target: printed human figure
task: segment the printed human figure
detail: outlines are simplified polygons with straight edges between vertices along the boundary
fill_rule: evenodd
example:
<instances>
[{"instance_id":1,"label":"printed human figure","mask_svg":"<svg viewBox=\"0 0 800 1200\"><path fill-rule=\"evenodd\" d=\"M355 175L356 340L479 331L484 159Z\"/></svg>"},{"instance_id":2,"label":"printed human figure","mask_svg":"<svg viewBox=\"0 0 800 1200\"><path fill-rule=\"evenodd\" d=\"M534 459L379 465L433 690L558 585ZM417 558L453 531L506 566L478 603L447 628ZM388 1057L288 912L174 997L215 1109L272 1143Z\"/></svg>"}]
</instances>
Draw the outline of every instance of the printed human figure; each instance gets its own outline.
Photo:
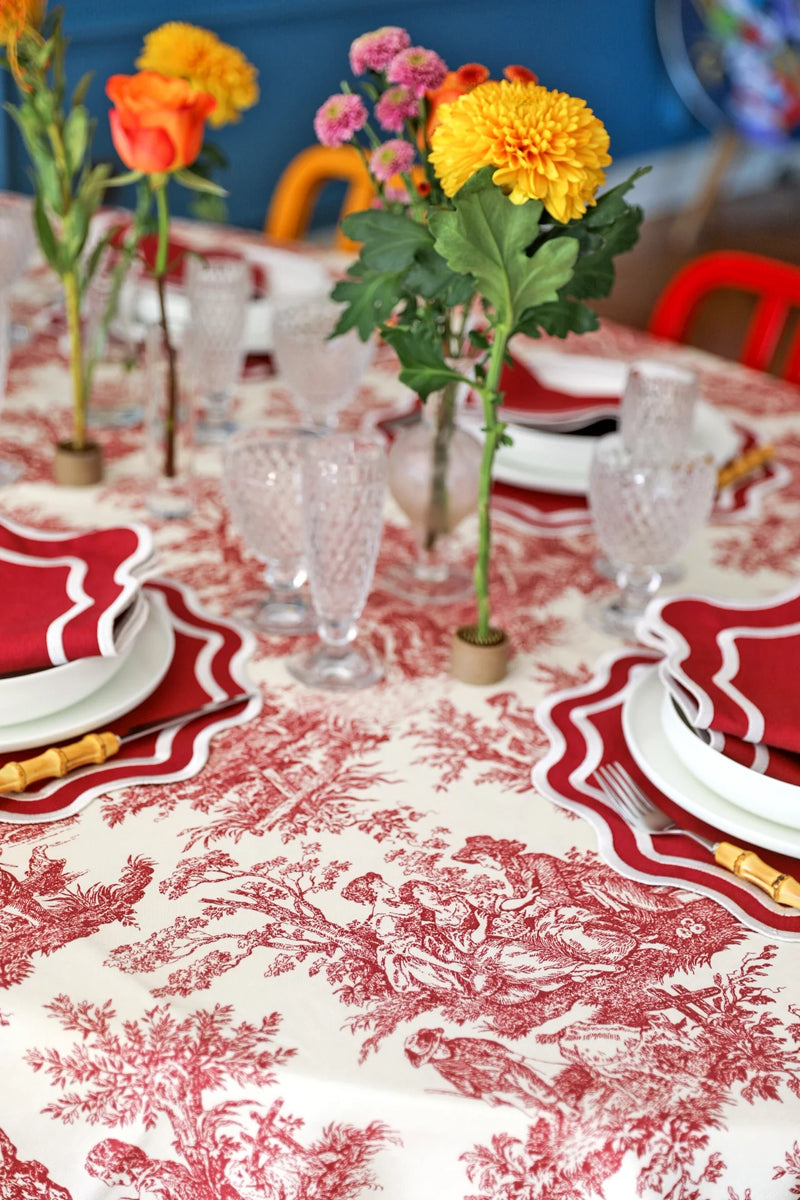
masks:
<instances>
[{"instance_id":1,"label":"printed human figure","mask_svg":"<svg viewBox=\"0 0 800 1200\"><path fill-rule=\"evenodd\" d=\"M533 1070L522 1055L491 1039L463 1037L446 1038L442 1028L423 1028L408 1037L404 1045L406 1058L417 1069L428 1063L463 1095L483 1100L492 1105L510 1105L525 1110L542 1109L566 1114L568 1109L552 1086Z\"/></svg>"},{"instance_id":2,"label":"printed human figure","mask_svg":"<svg viewBox=\"0 0 800 1200\"><path fill-rule=\"evenodd\" d=\"M224 1200L195 1178L187 1167L173 1160L154 1159L138 1146L115 1138L107 1138L96 1144L86 1158L85 1167L89 1175L102 1181L110 1187L135 1187L140 1200ZM225 1200L237 1200L239 1193L231 1192Z\"/></svg>"}]
</instances>

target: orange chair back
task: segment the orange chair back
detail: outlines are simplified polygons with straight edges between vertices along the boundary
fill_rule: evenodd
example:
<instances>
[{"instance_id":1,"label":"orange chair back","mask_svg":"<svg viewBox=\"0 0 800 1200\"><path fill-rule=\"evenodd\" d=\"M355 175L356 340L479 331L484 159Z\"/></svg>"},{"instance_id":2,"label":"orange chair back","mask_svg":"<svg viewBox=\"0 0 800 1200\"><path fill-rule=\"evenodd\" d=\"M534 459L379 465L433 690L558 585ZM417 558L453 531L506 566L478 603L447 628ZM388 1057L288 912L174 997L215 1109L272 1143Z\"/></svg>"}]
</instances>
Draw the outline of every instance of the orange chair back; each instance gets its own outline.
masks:
<instances>
[{"instance_id":1,"label":"orange chair back","mask_svg":"<svg viewBox=\"0 0 800 1200\"><path fill-rule=\"evenodd\" d=\"M648 321L648 331L657 336L680 342L687 340L693 319L702 301L713 292L727 288L754 296L755 306L738 355L740 363L767 372L771 367L793 311L800 312L800 268L752 253L736 251L719 251L702 255L678 271L662 292ZM796 325L776 374L789 381L800 382L800 327L795 316Z\"/></svg>"},{"instance_id":2,"label":"orange chair back","mask_svg":"<svg viewBox=\"0 0 800 1200\"><path fill-rule=\"evenodd\" d=\"M273 192L264 226L264 235L277 240L300 240L305 236L310 226L315 206L322 189L331 182L343 182L348 184L339 220L352 212L360 211L369 207L374 197L374 192L369 175L358 152L352 146L332 147L315 145L302 150L285 168ZM357 247L337 228L336 243L339 248L350 251Z\"/></svg>"}]
</instances>

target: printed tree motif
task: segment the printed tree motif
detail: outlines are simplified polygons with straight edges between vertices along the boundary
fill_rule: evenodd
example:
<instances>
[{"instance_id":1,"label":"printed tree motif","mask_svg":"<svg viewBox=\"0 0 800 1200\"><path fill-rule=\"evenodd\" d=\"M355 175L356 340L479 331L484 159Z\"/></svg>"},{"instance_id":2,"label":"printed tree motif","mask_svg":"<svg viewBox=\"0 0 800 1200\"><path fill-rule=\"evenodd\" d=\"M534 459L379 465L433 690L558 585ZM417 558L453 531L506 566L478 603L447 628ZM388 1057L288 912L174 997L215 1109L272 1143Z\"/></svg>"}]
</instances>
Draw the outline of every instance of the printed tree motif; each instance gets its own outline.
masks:
<instances>
[{"instance_id":1,"label":"printed tree motif","mask_svg":"<svg viewBox=\"0 0 800 1200\"><path fill-rule=\"evenodd\" d=\"M318 844L301 845L299 864L280 856L245 869L233 858L218 851L186 862L161 887L172 900L202 886L202 905L191 918L182 917L138 944L117 947L108 962L131 974L173 968L153 995L190 995L253 954L265 952L265 975L285 972L306 964L309 974L323 973L343 1004L360 1010L346 1022L354 1032L370 1034L361 1049L365 1055L401 1023L435 1012L458 1024L470 1021L516 1039L579 1003L596 1007L607 1021L628 1013L631 993L651 989L676 971L688 970L745 936L737 922L702 896L689 903L666 889L655 891L619 877L589 854L562 861L548 855L525 852L521 843L472 838L448 866L435 845L386 855L408 878L397 886L374 871L353 877L348 862L323 862ZM335 892L355 906L353 919L344 924L326 914L326 897ZM469 872L464 863L485 867L484 873Z\"/></svg>"},{"instance_id":2,"label":"printed tree motif","mask_svg":"<svg viewBox=\"0 0 800 1200\"><path fill-rule=\"evenodd\" d=\"M776 1167L773 1176L773 1180L784 1179L788 1181L793 1178L794 1182L788 1194L792 1196L800 1196L800 1142L795 1141L791 1149L785 1156L784 1164Z\"/></svg>"},{"instance_id":3,"label":"printed tree motif","mask_svg":"<svg viewBox=\"0 0 800 1200\"><path fill-rule=\"evenodd\" d=\"M177 1019L166 1005L152 1008L139 1020L118 1022L110 1002L99 1006L60 995L47 1008L63 1028L81 1036L70 1052L31 1049L25 1058L35 1071L43 1071L63 1094L42 1110L67 1125L82 1121L116 1128L139 1123L148 1131L166 1121L178 1159L154 1159L136 1145L114 1136L100 1140L85 1160L88 1173L112 1186L128 1185L175 1200L245 1200L255 1194L340 1200L356 1197L375 1186L370 1164L376 1153L395 1139L388 1127L377 1121L362 1129L338 1123L328 1125L317 1140L305 1146L299 1136L303 1121L284 1113L280 1098L267 1104L260 1094L276 1085L279 1072L295 1051L273 1045L280 1021L276 1013L263 1017L259 1024L233 1022L233 1007L219 1005ZM259 1091L259 1099L225 1100L207 1106L206 1095L219 1093L228 1083Z\"/></svg>"},{"instance_id":4,"label":"printed tree motif","mask_svg":"<svg viewBox=\"0 0 800 1200\"><path fill-rule=\"evenodd\" d=\"M394 782L376 767L376 752L390 737L380 722L310 705L299 710L288 698L284 706L274 694L257 719L219 735L214 744L210 769L192 779L154 789L135 788L119 790L103 802L103 816L112 826L146 807L155 807L164 814L186 806L214 816L185 831L189 849L199 844L208 847L228 837L237 843L243 836L277 832L284 843L309 834L328 833L337 834L354 827L380 841L390 835L400 840L410 837L419 815L407 804L385 809L376 806L375 791ZM213 773L213 753L225 753L224 785Z\"/></svg>"},{"instance_id":5,"label":"printed tree motif","mask_svg":"<svg viewBox=\"0 0 800 1200\"><path fill-rule=\"evenodd\" d=\"M19 878L3 866L0 870L0 987L10 987L27 977L33 969L34 955L50 955L77 939L90 937L103 926L117 922L127 926L135 925L135 907L142 898L153 875L153 862L141 857L129 858L116 884L94 884L86 888L75 884L80 874L66 871L66 859L49 858L45 848L37 847L32 851L27 869Z\"/></svg>"},{"instance_id":6,"label":"printed tree motif","mask_svg":"<svg viewBox=\"0 0 800 1200\"><path fill-rule=\"evenodd\" d=\"M532 709L521 704L515 693L501 692L489 698L487 704L496 718L496 727L480 721L474 714L461 712L449 700L440 700L424 722L413 722L406 736L414 738L419 746L429 751L413 761L414 765L426 764L440 773L436 791L445 792L460 779L471 764L487 765L487 769L478 774L474 781L476 785L490 785L497 789L521 793L532 789L531 774L535 747L545 748L547 737L536 725Z\"/></svg>"},{"instance_id":7,"label":"printed tree motif","mask_svg":"<svg viewBox=\"0 0 800 1200\"><path fill-rule=\"evenodd\" d=\"M627 1020L612 1020L602 1012L538 1039L541 1044L557 1043L564 1066L549 1083L569 1111L541 1115L523 1140L502 1135L464 1155L470 1181L479 1187L475 1200L489 1200L535 1181L529 1200L588 1200L603 1191L603 1182L616 1172L625 1153L633 1149L642 1163L636 1191L669 1200L704 1196L703 1184L721 1180L725 1167L722 1158L709 1150L710 1131L725 1126L725 1112L735 1103L766 1096L777 1100L800 1095L800 1026L790 1025L780 1032L778 1020L767 1011L774 1003L774 991L763 984L774 955L773 947L757 955L746 955L731 976L714 976L713 986L693 990L680 983L651 989ZM800 1147L796 1147L772 1178L800 1174ZM449 1079L459 1080L457 1065L449 1068ZM431 1065L441 1072L434 1048Z\"/></svg>"}]
</instances>

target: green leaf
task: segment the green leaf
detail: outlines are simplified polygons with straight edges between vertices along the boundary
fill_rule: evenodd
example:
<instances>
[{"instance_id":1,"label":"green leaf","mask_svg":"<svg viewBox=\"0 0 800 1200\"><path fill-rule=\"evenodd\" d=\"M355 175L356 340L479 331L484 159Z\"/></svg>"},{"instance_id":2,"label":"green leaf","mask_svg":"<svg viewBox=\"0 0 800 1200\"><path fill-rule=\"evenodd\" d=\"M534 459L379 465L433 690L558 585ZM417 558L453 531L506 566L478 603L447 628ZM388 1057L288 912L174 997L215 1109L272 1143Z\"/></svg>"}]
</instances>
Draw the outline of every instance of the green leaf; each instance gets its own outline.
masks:
<instances>
[{"instance_id":1,"label":"green leaf","mask_svg":"<svg viewBox=\"0 0 800 1200\"><path fill-rule=\"evenodd\" d=\"M82 105L92 81L94 72L90 71L83 75L74 89L71 98L71 106L75 108Z\"/></svg>"},{"instance_id":2,"label":"green leaf","mask_svg":"<svg viewBox=\"0 0 800 1200\"><path fill-rule=\"evenodd\" d=\"M76 194L91 214L96 212L103 200L111 170L110 164L100 163L83 173L76 189Z\"/></svg>"},{"instance_id":3,"label":"green leaf","mask_svg":"<svg viewBox=\"0 0 800 1200\"><path fill-rule=\"evenodd\" d=\"M49 209L59 216L63 216L63 197L58 172L53 159L45 154L35 156L34 163L36 191L41 195L42 199Z\"/></svg>"},{"instance_id":4,"label":"green leaf","mask_svg":"<svg viewBox=\"0 0 800 1200\"><path fill-rule=\"evenodd\" d=\"M108 178L105 187L120 187L137 182L143 178L143 173L138 170L133 170Z\"/></svg>"},{"instance_id":5,"label":"green leaf","mask_svg":"<svg viewBox=\"0 0 800 1200\"><path fill-rule=\"evenodd\" d=\"M172 173L178 183L192 191L204 193L224 198L228 195L226 190L212 180L204 177L186 168L182 168Z\"/></svg>"},{"instance_id":6,"label":"green leaf","mask_svg":"<svg viewBox=\"0 0 800 1200\"><path fill-rule=\"evenodd\" d=\"M331 292L332 298L347 305L336 326L335 333L341 334L352 328L356 328L362 340L366 341L374 329L382 326L391 316L396 305L401 281L398 275L390 273L369 273L358 279L339 280Z\"/></svg>"},{"instance_id":7,"label":"green leaf","mask_svg":"<svg viewBox=\"0 0 800 1200\"><path fill-rule=\"evenodd\" d=\"M418 254L432 249L433 240L428 228L408 216L381 209L370 209L362 212L350 214L342 221L342 229L349 238L362 243L361 260L370 270L399 272L411 266Z\"/></svg>"},{"instance_id":8,"label":"green leaf","mask_svg":"<svg viewBox=\"0 0 800 1200\"><path fill-rule=\"evenodd\" d=\"M538 200L515 206L491 181L491 168L486 168L471 179L454 197L455 209L433 212L429 218L436 249L455 271L475 276L478 289L494 310L498 322L511 329L525 309L556 299L560 288L569 280L578 251L576 239L556 238L546 241L529 257L526 250L537 237L542 206Z\"/></svg>"},{"instance_id":9,"label":"green leaf","mask_svg":"<svg viewBox=\"0 0 800 1200\"><path fill-rule=\"evenodd\" d=\"M560 299L554 302L541 305L525 314L516 327L517 331L531 337L540 337L542 332L564 338L569 332L584 333L597 329L599 325L598 317L588 306L577 300Z\"/></svg>"},{"instance_id":10,"label":"green leaf","mask_svg":"<svg viewBox=\"0 0 800 1200\"><path fill-rule=\"evenodd\" d=\"M84 106L80 105L71 110L64 124L63 133L63 140L69 174L73 174L78 170L84 159L89 143L91 124L88 111Z\"/></svg>"},{"instance_id":11,"label":"green leaf","mask_svg":"<svg viewBox=\"0 0 800 1200\"><path fill-rule=\"evenodd\" d=\"M36 195L34 199L33 213L35 226L39 243L43 253L48 263L58 274L62 274L62 268L57 241L40 196Z\"/></svg>"},{"instance_id":12,"label":"green leaf","mask_svg":"<svg viewBox=\"0 0 800 1200\"><path fill-rule=\"evenodd\" d=\"M440 341L430 335L391 325L383 331L383 336L396 352L401 364L400 380L424 399L432 392L440 389L450 382L461 382L464 378L460 373L445 362Z\"/></svg>"},{"instance_id":13,"label":"green leaf","mask_svg":"<svg viewBox=\"0 0 800 1200\"><path fill-rule=\"evenodd\" d=\"M612 189L598 197L596 205L589 209L582 220L582 224L590 228L611 224L615 222L628 206L624 199L625 194L633 187L636 181L650 171L651 167L644 167L638 169L626 180Z\"/></svg>"}]
</instances>

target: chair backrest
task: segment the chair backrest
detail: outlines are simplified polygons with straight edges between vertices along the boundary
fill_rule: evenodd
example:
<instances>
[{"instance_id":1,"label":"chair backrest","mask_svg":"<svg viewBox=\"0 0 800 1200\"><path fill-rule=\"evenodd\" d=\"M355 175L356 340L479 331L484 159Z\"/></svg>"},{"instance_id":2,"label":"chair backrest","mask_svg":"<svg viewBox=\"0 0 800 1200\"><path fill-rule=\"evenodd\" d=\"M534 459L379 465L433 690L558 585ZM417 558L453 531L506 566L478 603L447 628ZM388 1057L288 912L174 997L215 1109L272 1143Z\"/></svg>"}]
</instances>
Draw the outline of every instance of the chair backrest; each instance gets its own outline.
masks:
<instances>
[{"instance_id":1,"label":"chair backrest","mask_svg":"<svg viewBox=\"0 0 800 1200\"><path fill-rule=\"evenodd\" d=\"M264 235L279 240L301 240L308 231L316 202L323 188L331 182L343 182L348 184L339 220L352 212L368 208L373 200L374 192L369 175L358 152L352 146L332 147L313 145L300 152L284 169L273 192L264 226ZM356 246L337 227L336 242L339 248L352 251Z\"/></svg>"},{"instance_id":2,"label":"chair backrest","mask_svg":"<svg viewBox=\"0 0 800 1200\"><path fill-rule=\"evenodd\" d=\"M726 289L747 293L755 298L755 305L738 356L740 363L764 371L769 371L793 310L800 310L800 268L752 253L737 251L717 251L700 256L678 271L662 292L655 305L648 323L648 332L678 342L687 340L692 321L701 303L711 292ZM800 382L800 324L797 324L788 342L785 355L776 374L793 382Z\"/></svg>"}]
</instances>

